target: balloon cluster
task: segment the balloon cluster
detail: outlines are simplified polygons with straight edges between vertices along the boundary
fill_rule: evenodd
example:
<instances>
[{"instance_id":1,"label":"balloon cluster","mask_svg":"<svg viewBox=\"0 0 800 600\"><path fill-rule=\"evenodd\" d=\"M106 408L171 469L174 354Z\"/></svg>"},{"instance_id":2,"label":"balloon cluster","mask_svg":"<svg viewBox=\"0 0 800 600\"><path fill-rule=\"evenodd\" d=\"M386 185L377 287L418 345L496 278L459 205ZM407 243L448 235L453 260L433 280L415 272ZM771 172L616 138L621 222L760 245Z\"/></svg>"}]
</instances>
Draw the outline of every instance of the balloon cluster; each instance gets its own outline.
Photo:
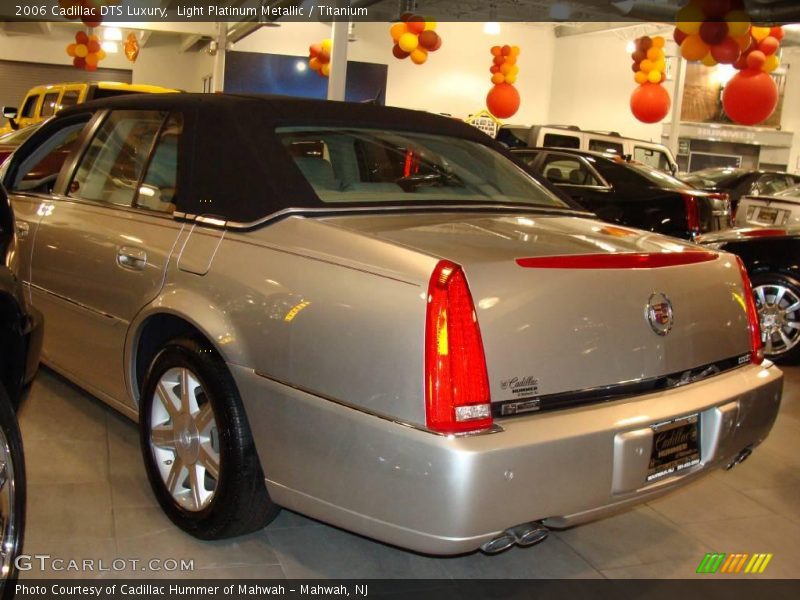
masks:
<instances>
[{"instance_id":1,"label":"balloon cluster","mask_svg":"<svg viewBox=\"0 0 800 600\"><path fill-rule=\"evenodd\" d=\"M389 32L394 42L392 53L398 59L410 58L413 63L420 65L427 61L429 53L437 51L442 46L442 39L435 31L436 21L419 16L412 13L405 13L400 17L401 21L391 26Z\"/></svg>"},{"instance_id":2,"label":"balloon cluster","mask_svg":"<svg viewBox=\"0 0 800 600\"><path fill-rule=\"evenodd\" d=\"M309 49L309 67L323 77L328 77L330 73L330 66L332 43L332 39L326 39L319 43L312 44Z\"/></svg>"},{"instance_id":3,"label":"balloon cluster","mask_svg":"<svg viewBox=\"0 0 800 600\"><path fill-rule=\"evenodd\" d=\"M644 36L635 40L635 51L630 55L633 61L632 68L635 80L639 85L632 94L630 100L630 107L633 114L638 120L647 123L654 123L662 120L668 113L671 105L671 101L668 93L661 84L666 78L666 61L664 52L665 40L662 36L651 37Z\"/></svg>"},{"instance_id":4,"label":"balloon cluster","mask_svg":"<svg viewBox=\"0 0 800 600\"><path fill-rule=\"evenodd\" d=\"M517 46L492 46L493 65L489 68L492 75L491 80L494 85L488 94L486 100L487 108L492 115L499 119L504 119L513 116L519 108L521 100L519 93L513 85L516 81L519 69L516 63L521 49Z\"/></svg>"},{"instance_id":5,"label":"balloon cluster","mask_svg":"<svg viewBox=\"0 0 800 600\"><path fill-rule=\"evenodd\" d=\"M69 44L66 49L67 54L73 58L73 64L76 68L88 71L97 71L98 63L106 57L106 53L101 47L98 36L94 35L90 35L83 31L78 31L75 36L75 43Z\"/></svg>"},{"instance_id":6,"label":"balloon cluster","mask_svg":"<svg viewBox=\"0 0 800 600\"><path fill-rule=\"evenodd\" d=\"M660 85L665 79L666 61L664 52L665 40L662 36L652 37L644 36L635 40L635 50L631 55L633 62L632 69L635 73L634 78L637 84L642 84L649 82Z\"/></svg>"},{"instance_id":7,"label":"balloon cluster","mask_svg":"<svg viewBox=\"0 0 800 600\"><path fill-rule=\"evenodd\" d=\"M709 68L721 63L731 65L739 71L724 87L722 99L726 114L735 122L746 125L756 124L768 119L778 104L778 91L776 83L769 74L779 66L780 60L777 54L784 33L781 26L763 27L752 25L749 15L745 12L742 0L691 0L676 15L677 21L673 36L681 51L681 55L688 61L700 61Z\"/></svg>"}]
</instances>

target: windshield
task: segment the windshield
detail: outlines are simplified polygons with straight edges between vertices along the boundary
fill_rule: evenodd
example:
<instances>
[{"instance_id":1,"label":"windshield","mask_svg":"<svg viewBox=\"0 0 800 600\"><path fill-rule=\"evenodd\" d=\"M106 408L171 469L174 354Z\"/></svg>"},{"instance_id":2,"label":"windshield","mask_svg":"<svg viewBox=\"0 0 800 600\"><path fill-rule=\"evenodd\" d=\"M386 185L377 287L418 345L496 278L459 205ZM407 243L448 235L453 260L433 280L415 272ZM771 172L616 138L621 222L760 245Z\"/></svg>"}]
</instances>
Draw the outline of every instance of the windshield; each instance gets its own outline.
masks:
<instances>
[{"instance_id":1,"label":"windshield","mask_svg":"<svg viewBox=\"0 0 800 600\"><path fill-rule=\"evenodd\" d=\"M634 162L629 162L626 166L630 168L647 179L647 180L661 188L667 189L686 190L688 187L686 183L676 178L671 175L647 165Z\"/></svg>"},{"instance_id":2,"label":"windshield","mask_svg":"<svg viewBox=\"0 0 800 600\"><path fill-rule=\"evenodd\" d=\"M314 189L321 201L328 203L416 203L444 202L524 204L561 208L568 208L566 204L501 154L479 143L459 138L398 131L327 127L323 128L278 128L276 133L304 176Z\"/></svg>"},{"instance_id":3,"label":"windshield","mask_svg":"<svg viewBox=\"0 0 800 600\"><path fill-rule=\"evenodd\" d=\"M685 181L697 187L712 187L725 186L743 175L743 171L731 168L714 168L712 169L706 169L690 173L684 176Z\"/></svg>"}]
</instances>

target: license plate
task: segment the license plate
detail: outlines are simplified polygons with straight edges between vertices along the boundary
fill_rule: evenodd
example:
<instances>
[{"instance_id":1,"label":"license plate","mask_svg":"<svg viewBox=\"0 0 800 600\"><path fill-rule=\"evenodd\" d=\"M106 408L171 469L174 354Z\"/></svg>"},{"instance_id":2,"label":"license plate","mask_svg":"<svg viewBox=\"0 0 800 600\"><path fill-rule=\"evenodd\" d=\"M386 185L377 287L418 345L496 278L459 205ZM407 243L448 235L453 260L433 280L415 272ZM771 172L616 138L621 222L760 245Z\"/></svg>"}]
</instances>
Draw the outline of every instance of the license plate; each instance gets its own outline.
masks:
<instances>
[{"instance_id":1,"label":"license plate","mask_svg":"<svg viewBox=\"0 0 800 600\"><path fill-rule=\"evenodd\" d=\"M760 208L757 212L755 217L756 222L771 225L777 223L779 212L777 209L772 209Z\"/></svg>"},{"instance_id":2,"label":"license plate","mask_svg":"<svg viewBox=\"0 0 800 600\"><path fill-rule=\"evenodd\" d=\"M650 482L679 472L700 463L700 443L699 416L695 414L658 424L652 426L653 434L653 441L647 477L647 481Z\"/></svg>"}]
</instances>

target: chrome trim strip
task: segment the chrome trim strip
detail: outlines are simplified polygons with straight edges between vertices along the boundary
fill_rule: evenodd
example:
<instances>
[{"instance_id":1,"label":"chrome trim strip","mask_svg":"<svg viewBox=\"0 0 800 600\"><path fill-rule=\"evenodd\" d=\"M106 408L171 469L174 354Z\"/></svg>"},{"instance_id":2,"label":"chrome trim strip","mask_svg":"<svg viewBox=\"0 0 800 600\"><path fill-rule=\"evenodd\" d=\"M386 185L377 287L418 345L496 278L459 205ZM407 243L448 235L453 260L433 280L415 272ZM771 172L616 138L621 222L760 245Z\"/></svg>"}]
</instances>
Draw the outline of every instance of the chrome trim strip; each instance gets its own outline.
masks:
<instances>
[{"instance_id":1,"label":"chrome trim strip","mask_svg":"<svg viewBox=\"0 0 800 600\"><path fill-rule=\"evenodd\" d=\"M342 207L332 206L328 207L288 208L272 213L254 221L249 222L227 221L223 218L199 215L177 211L173 213L173 218L199 222L214 227L225 227L245 230L255 228L293 215L302 216L315 216L326 215L335 216L340 213L345 214L351 213L422 212L436 211L449 212L473 210L477 212L486 211L536 212L556 216L572 216L594 218L592 213L567 208L549 207L530 205L515 205L483 203L479 204L427 205L397 205Z\"/></svg>"},{"instance_id":2,"label":"chrome trim strip","mask_svg":"<svg viewBox=\"0 0 800 600\"><path fill-rule=\"evenodd\" d=\"M85 310L101 316L105 318L114 320L122 323L126 323L125 321L117 317L71 299L59 294L50 291L37 285L31 283L29 284L30 288L59 299Z\"/></svg>"},{"instance_id":3,"label":"chrome trim strip","mask_svg":"<svg viewBox=\"0 0 800 600\"><path fill-rule=\"evenodd\" d=\"M451 434L434 431L420 425L397 419L381 413L375 412L342 400L334 398L323 393L290 383L274 377L265 374L257 370L252 370L256 375L273 382L319 398L349 409L405 427L438 436L443 437L470 437L482 435L488 435L505 431L502 427L494 423L490 429L472 432L455 433Z\"/></svg>"}]
</instances>

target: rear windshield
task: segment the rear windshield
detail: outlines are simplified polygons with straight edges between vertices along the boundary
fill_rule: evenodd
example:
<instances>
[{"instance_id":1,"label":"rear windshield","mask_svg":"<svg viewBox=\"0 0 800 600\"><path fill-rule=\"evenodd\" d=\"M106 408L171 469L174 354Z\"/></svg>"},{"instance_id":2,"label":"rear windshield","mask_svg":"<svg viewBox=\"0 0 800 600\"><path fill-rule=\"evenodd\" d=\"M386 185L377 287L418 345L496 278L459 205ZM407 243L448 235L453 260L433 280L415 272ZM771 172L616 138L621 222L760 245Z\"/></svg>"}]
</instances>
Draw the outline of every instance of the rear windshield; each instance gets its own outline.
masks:
<instances>
[{"instance_id":1,"label":"rear windshield","mask_svg":"<svg viewBox=\"0 0 800 600\"><path fill-rule=\"evenodd\" d=\"M788 188L774 194L772 195L775 197L789 198L800 199L800 185L795 185L795 186Z\"/></svg>"},{"instance_id":2,"label":"rear windshield","mask_svg":"<svg viewBox=\"0 0 800 600\"><path fill-rule=\"evenodd\" d=\"M724 187L731 184L744 175L744 171L737 169L706 169L690 173L682 177L685 181L695 186L704 188L711 187Z\"/></svg>"},{"instance_id":3,"label":"rear windshield","mask_svg":"<svg viewBox=\"0 0 800 600\"><path fill-rule=\"evenodd\" d=\"M327 203L428 203L445 202L522 204L567 208L566 204L501 154L482 144L468 140L437 135L394 131L350 128L296 128L277 128L277 135L321 201Z\"/></svg>"},{"instance_id":4,"label":"rear windshield","mask_svg":"<svg viewBox=\"0 0 800 600\"><path fill-rule=\"evenodd\" d=\"M682 181L660 170L654 168L648 165L634 162L629 162L626 166L647 179L651 183L663 189L667 189L686 190L688 186Z\"/></svg>"}]
</instances>

